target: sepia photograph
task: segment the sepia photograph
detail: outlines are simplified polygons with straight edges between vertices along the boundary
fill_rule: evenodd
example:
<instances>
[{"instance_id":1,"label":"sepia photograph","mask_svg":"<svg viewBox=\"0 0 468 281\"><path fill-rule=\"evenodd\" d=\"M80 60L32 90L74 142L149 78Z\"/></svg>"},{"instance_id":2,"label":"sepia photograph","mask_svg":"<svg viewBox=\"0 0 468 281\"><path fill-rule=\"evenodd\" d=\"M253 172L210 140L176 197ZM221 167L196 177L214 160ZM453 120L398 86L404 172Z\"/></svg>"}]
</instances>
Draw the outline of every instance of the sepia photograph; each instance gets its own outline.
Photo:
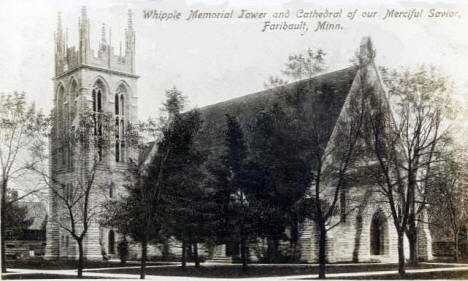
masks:
<instances>
[{"instance_id":1,"label":"sepia photograph","mask_svg":"<svg viewBox=\"0 0 468 281\"><path fill-rule=\"evenodd\" d=\"M468 2L457 0L328 0L101 0L2 0L0 4L0 200L1 280L111 280L118 279L177 280L431 280L468 279L468 25Z\"/></svg>"}]
</instances>

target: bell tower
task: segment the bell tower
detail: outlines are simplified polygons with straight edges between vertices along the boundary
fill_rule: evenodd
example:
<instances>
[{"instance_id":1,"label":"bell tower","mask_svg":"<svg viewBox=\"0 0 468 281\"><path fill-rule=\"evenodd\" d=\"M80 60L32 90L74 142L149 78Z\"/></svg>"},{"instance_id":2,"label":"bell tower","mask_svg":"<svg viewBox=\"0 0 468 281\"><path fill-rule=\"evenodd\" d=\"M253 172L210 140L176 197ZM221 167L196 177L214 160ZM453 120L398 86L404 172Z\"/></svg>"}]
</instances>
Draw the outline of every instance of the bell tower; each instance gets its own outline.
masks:
<instances>
[{"instance_id":1,"label":"bell tower","mask_svg":"<svg viewBox=\"0 0 468 281\"><path fill-rule=\"evenodd\" d=\"M65 258L75 260L78 256L78 249L70 234L59 221L63 214L63 199L58 197L53 190L63 190L68 194L77 190L84 165L89 165L89 160L82 159L83 151L62 139L78 127L83 113L91 111L99 121L102 115L108 117L114 126L110 132L112 144L104 151L99 151L99 167L90 201L93 207L98 207L106 198L117 196L127 179L125 173L128 169L129 158L135 157L137 152L126 145L124 130L131 124L137 121L137 83L138 77L135 72L135 34L131 10L128 10L128 17L124 31L125 45L124 53L120 42L118 53L114 52L111 39L112 31L104 23L101 27L97 51L90 48L91 23L88 17L86 7L82 7L78 22L78 41L76 46L69 46L67 30L63 28L60 13L57 22L57 29L55 33L55 75L53 79L54 87L54 124L50 139L50 176L54 181L54 188L49 191L49 219L47 227L47 243L45 256L49 259ZM120 237L111 229L102 228L95 218L90 225L84 241L85 258L90 259L102 259L103 253L112 256L109 252ZM98 125L95 134L102 134L106 127Z\"/></svg>"}]
</instances>

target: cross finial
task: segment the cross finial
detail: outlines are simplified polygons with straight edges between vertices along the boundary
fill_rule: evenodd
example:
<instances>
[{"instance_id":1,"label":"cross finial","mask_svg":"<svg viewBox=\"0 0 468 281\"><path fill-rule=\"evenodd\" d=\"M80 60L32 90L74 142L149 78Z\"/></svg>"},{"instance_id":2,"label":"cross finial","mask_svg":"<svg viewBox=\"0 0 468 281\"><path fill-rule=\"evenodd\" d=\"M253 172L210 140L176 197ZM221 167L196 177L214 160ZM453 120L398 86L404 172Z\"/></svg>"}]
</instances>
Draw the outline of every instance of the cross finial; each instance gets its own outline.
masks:
<instances>
[{"instance_id":1,"label":"cross finial","mask_svg":"<svg viewBox=\"0 0 468 281\"><path fill-rule=\"evenodd\" d=\"M361 41L359 53L359 57L361 64L366 64L374 60L375 56L375 50L372 43L370 36L364 36Z\"/></svg>"}]
</instances>

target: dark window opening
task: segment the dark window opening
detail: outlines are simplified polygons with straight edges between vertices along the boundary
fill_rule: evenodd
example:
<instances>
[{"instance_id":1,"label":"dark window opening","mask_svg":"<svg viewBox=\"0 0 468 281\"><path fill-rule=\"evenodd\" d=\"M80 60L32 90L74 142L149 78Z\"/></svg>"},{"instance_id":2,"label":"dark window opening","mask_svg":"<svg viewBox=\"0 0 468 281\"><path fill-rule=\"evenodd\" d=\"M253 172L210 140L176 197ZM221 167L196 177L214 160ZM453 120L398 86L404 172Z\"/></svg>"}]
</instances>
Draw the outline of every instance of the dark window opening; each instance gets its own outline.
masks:
<instances>
[{"instance_id":1,"label":"dark window opening","mask_svg":"<svg viewBox=\"0 0 468 281\"><path fill-rule=\"evenodd\" d=\"M382 212L377 212L373 217L371 223L370 243L371 249L371 254L374 255L383 255L384 253L385 236L386 224L386 220Z\"/></svg>"},{"instance_id":2,"label":"dark window opening","mask_svg":"<svg viewBox=\"0 0 468 281\"><path fill-rule=\"evenodd\" d=\"M119 142L120 141L116 140L115 145L115 161L118 162L120 161L120 153Z\"/></svg>"},{"instance_id":3,"label":"dark window opening","mask_svg":"<svg viewBox=\"0 0 468 281\"><path fill-rule=\"evenodd\" d=\"M118 94L115 94L115 114L118 115L119 115L119 101Z\"/></svg>"},{"instance_id":4,"label":"dark window opening","mask_svg":"<svg viewBox=\"0 0 468 281\"><path fill-rule=\"evenodd\" d=\"M110 230L108 240L108 250L109 254L115 254L115 235L113 230Z\"/></svg>"}]
</instances>

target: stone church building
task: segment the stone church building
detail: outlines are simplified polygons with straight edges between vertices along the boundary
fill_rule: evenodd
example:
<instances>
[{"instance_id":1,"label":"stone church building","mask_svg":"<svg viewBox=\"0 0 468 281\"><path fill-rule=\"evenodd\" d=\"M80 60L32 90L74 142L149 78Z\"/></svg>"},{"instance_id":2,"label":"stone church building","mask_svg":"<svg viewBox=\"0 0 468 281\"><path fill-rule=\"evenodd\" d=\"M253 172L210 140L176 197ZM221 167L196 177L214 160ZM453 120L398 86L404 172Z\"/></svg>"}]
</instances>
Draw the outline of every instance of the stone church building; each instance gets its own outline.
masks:
<instances>
[{"instance_id":1,"label":"stone church building","mask_svg":"<svg viewBox=\"0 0 468 281\"><path fill-rule=\"evenodd\" d=\"M137 84L138 76L135 72L135 35L130 11L126 28L124 47L120 46L118 55L110 44L110 37L103 26L98 50L90 49L90 23L87 15L86 8L82 8L79 23L79 39L78 46L69 47L59 19L56 35L54 91L56 122L50 145L54 152L50 166L51 177L62 183L67 192L73 189L80 172L79 152L69 147L56 147L64 132L77 124L80 111L90 110L97 115L106 113L115 121L116 130L111 153L100 159L103 164L97 175L97 183L108 188L92 193L92 204L97 206L107 198L111 198L123 190L126 179L125 174L128 168L128 158L138 158L138 151L133 151L126 146L122 133L125 127L138 120ZM370 189L362 186L352 186L346 191L350 197L362 198L346 207L353 210L344 219L339 216L333 220L344 220L328 233L327 255L329 262L397 262L397 236L387 204L382 202L376 193L368 193ZM318 91L306 93L304 108L313 111L319 107L329 110L330 124L338 124L348 113L350 101L358 97L362 73L366 74L366 80L372 83L378 98L386 99L385 90L373 57L370 56L363 69L351 67L316 76L305 82L314 82ZM280 101L274 91L266 90L205 107L200 109L204 123L204 129L210 137L206 145L213 150L220 149L225 128L224 115L230 114L238 117L241 125L245 125L247 118L270 104ZM55 222L63 213L63 207L52 191L49 202L49 221L47 227L47 243L45 257L51 259L76 259L78 254L75 243L68 233ZM105 257L117 258L117 244L121 237L116 230L101 226L95 219L91 224L84 243L85 257L89 259L101 259ZM300 260L307 262L317 261L318 243L313 222L307 221L300 226L299 240ZM229 260L239 254L238 245L218 245L211 249L207 249L208 257L215 260ZM428 260L432 259L431 237L427 225L419 228L419 254L421 259ZM335 126L323 127L329 137L329 143L336 143ZM364 56L371 39L364 38L359 52ZM150 147L146 156L148 162L154 154L156 147ZM285 86L291 88L300 87L304 80ZM159 254L157 246L150 248L149 254ZM251 251L251 259L256 260L255 253ZM324 95L332 103L324 102ZM180 253L176 249L172 249L175 254Z\"/></svg>"}]
</instances>

